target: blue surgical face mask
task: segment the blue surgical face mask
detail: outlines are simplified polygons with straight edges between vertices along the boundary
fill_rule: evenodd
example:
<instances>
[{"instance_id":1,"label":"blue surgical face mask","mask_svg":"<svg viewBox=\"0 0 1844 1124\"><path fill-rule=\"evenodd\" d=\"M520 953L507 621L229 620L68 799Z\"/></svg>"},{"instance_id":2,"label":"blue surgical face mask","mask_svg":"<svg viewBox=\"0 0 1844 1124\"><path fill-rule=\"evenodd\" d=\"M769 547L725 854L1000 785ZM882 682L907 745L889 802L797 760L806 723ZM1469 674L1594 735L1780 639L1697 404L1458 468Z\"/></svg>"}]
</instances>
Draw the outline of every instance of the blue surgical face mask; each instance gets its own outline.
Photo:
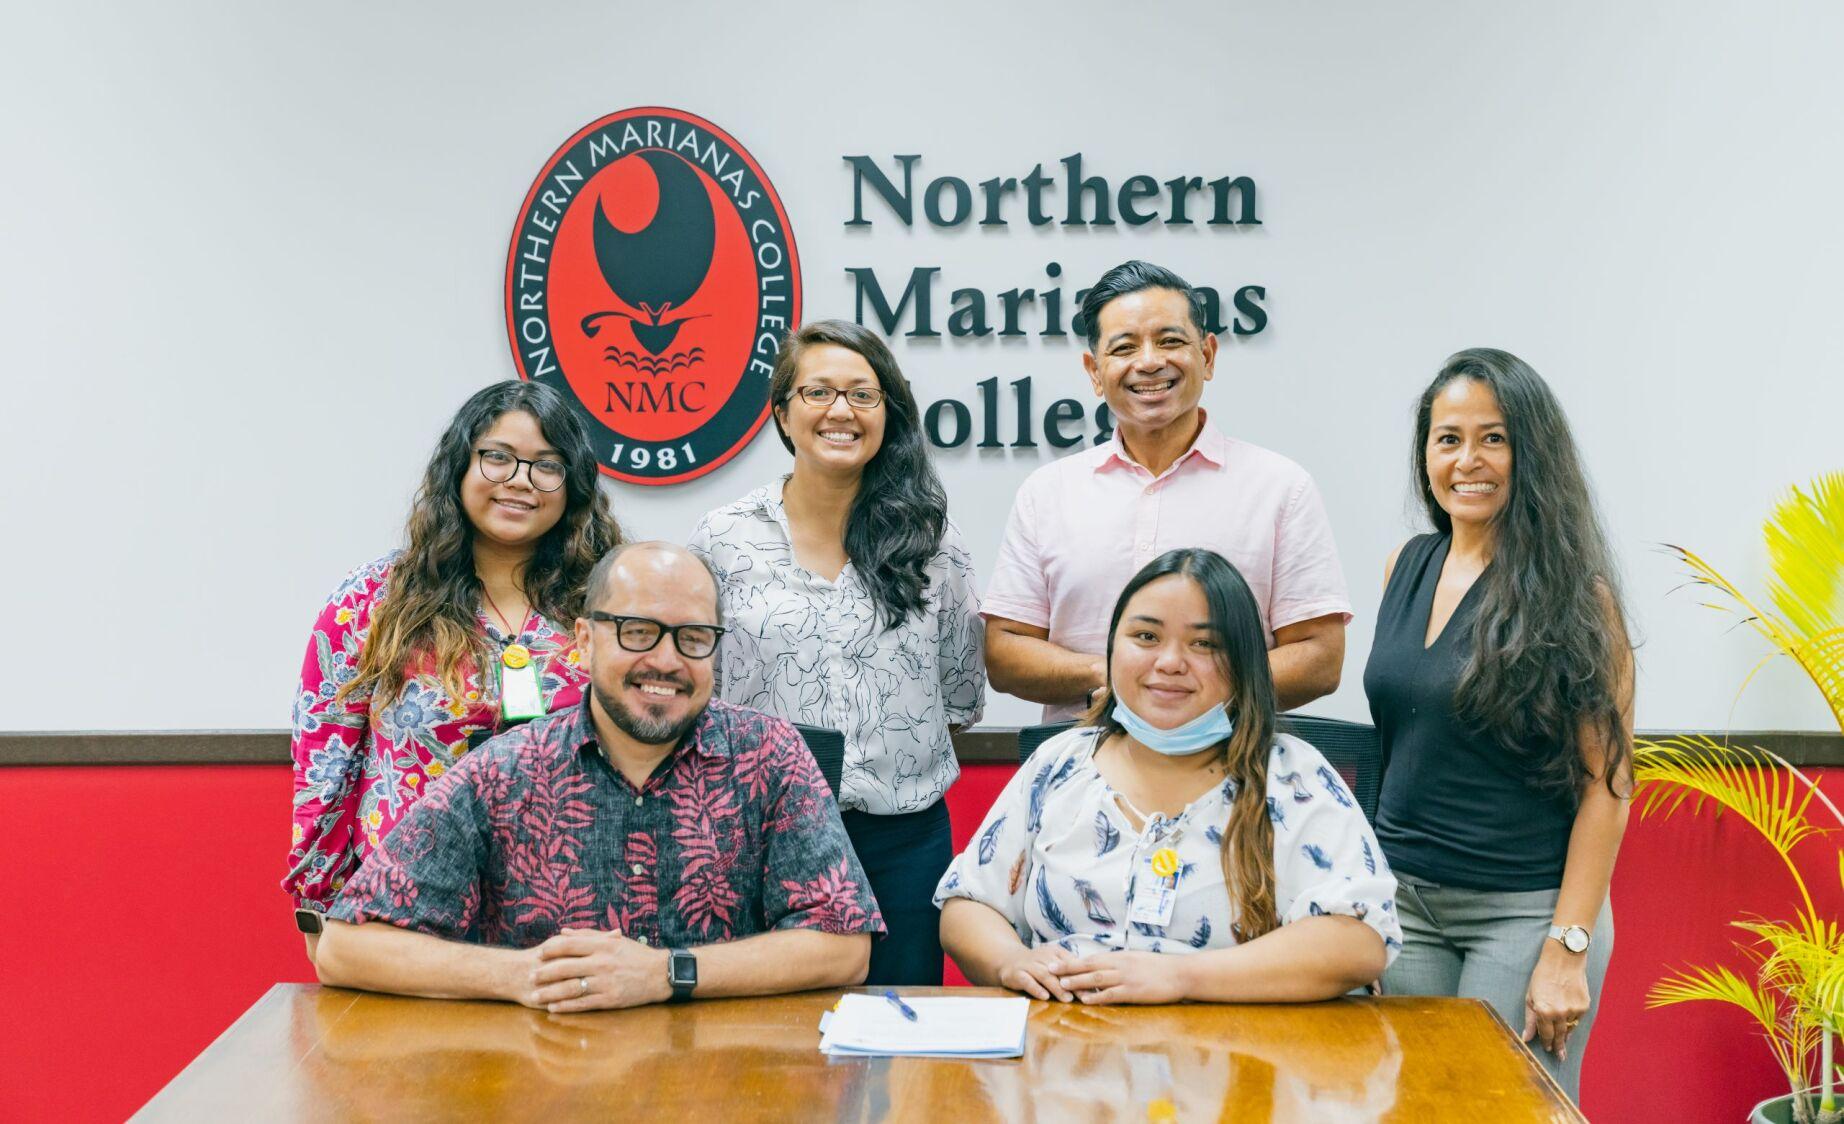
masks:
<instances>
[{"instance_id":1,"label":"blue surgical face mask","mask_svg":"<svg viewBox=\"0 0 1844 1124\"><path fill-rule=\"evenodd\" d=\"M1228 738L1234 729L1234 720L1227 714L1226 704L1218 704L1191 720L1175 728L1166 730L1153 727L1131 710L1124 702L1117 700L1112 711L1112 718L1122 726L1129 735L1151 750L1168 756L1183 756L1203 750Z\"/></svg>"}]
</instances>

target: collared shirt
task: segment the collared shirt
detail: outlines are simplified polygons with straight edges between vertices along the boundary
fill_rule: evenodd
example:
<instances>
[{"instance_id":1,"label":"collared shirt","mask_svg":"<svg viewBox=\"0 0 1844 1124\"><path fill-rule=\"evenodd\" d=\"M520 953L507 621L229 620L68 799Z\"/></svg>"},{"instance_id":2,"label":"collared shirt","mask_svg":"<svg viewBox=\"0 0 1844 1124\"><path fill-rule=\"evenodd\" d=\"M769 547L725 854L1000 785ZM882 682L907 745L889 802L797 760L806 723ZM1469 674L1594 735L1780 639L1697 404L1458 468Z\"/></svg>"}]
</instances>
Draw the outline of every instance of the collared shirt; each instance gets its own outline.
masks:
<instances>
[{"instance_id":1,"label":"collared shirt","mask_svg":"<svg viewBox=\"0 0 1844 1124\"><path fill-rule=\"evenodd\" d=\"M939 549L927 564L923 610L887 629L854 562L831 582L796 563L783 501L784 479L707 514L692 533L689 548L708 561L717 575L726 632L717 652L717 692L727 701L764 710L794 722L843 731L846 748L839 804L878 815L920 811L937 803L960 773L948 728L978 722L984 704L983 628L977 612L974 569L958 530L949 520Z\"/></svg>"},{"instance_id":2,"label":"collared shirt","mask_svg":"<svg viewBox=\"0 0 1844 1124\"><path fill-rule=\"evenodd\" d=\"M1050 642L1078 652L1102 654L1114 602L1133 575L1164 552L1181 547L1208 548L1234 564L1253 592L1269 647L1276 629L1331 614L1350 619L1350 604L1329 521L1313 480L1299 465L1277 454L1219 433L1205 418L1195 442L1166 471L1156 476L1130 458L1117 429L1109 443L1043 466L1028 476L1015 501L980 612L1048 630ZM1046 706L1045 723L1075 718L1078 705Z\"/></svg>"},{"instance_id":3,"label":"collared shirt","mask_svg":"<svg viewBox=\"0 0 1844 1124\"><path fill-rule=\"evenodd\" d=\"M656 947L696 946L772 930L802 928L834 933L882 932L882 918L818 767L793 728L773 716L715 701L638 791L604 758L599 745L585 704L498 736L462 760L416 804L346 886L329 916L347 922L379 921L452 939L516 948L535 946L567 926L613 930Z\"/></svg>"},{"instance_id":4,"label":"collared shirt","mask_svg":"<svg viewBox=\"0 0 1844 1124\"><path fill-rule=\"evenodd\" d=\"M353 570L327 600L311 631L294 706L292 747L295 778L291 851L283 886L299 904L325 909L364 859L428 788L470 748L500 728L499 703L494 676L466 662L462 668L463 697L451 697L434 666L410 666L394 699L375 699L369 689L336 701L337 691L355 677L374 611L387 593L394 553ZM586 679L569 623L549 620L533 609L511 639L481 612L476 621L493 652L516 640L531 652L548 712L572 708L581 700Z\"/></svg>"},{"instance_id":5,"label":"collared shirt","mask_svg":"<svg viewBox=\"0 0 1844 1124\"><path fill-rule=\"evenodd\" d=\"M934 894L937 906L953 896L977 900L1004 915L1028 946L1056 943L1079 956L1118 950L1185 953L1233 946L1240 912L1224 879L1221 848L1238 782L1228 777L1171 818L1154 812L1136 830L1119 806L1116 793L1093 763L1099 730L1084 726L1058 735L1040 746L998 797L969 846L951 864ZM1317 750L1299 738L1277 733L1271 751L1264 799L1273 830L1274 907L1281 924L1328 913L1355 917L1378 933L1392 962L1402 945L1394 901L1398 884L1350 790ZM1163 884L1176 894L1163 923L1135 919L1135 901L1155 900ZM1167 848L1175 853L1175 883L1154 871L1154 857Z\"/></svg>"}]
</instances>

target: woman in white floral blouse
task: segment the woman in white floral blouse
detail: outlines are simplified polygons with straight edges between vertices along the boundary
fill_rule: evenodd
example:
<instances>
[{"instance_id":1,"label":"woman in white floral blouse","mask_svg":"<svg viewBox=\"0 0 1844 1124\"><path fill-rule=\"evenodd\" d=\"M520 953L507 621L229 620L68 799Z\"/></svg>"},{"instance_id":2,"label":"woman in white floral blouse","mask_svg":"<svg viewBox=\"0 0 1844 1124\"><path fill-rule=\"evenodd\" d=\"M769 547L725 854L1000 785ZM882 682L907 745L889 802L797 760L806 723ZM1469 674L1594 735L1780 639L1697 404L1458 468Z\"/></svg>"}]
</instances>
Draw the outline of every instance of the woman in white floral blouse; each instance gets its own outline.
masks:
<instances>
[{"instance_id":1,"label":"woman in white floral blouse","mask_svg":"<svg viewBox=\"0 0 1844 1124\"><path fill-rule=\"evenodd\" d=\"M838 799L845 824L889 928L873 947L868 983L940 984L943 961L932 891L953 855L944 794L959 774L950 734L980 717L985 684L973 565L957 529L946 516L946 495L925 453L917 404L888 347L873 332L845 321L818 321L792 334L783 344L769 386L777 430L795 459L792 474L703 517L689 543L717 574L726 635L718 651L717 680L720 697L800 723L844 732L846 754Z\"/></svg>"},{"instance_id":2,"label":"woman in white floral blouse","mask_svg":"<svg viewBox=\"0 0 1844 1124\"><path fill-rule=\"evenodd\" d=\"M1310 1001L1334 996L1376 980L1400 946L1394 879L1351 792L1315 748L1275 729L1272 683L1255 601L1235 567L1211 551L1171 550L1142 569L1121 593L1108 631L1108 682L1086 724L1043 743L1001 794L967 851L958 856L938 887L943 943L971 981L1088 1003L1165 1003L1181 1001Z\"/></svg>"}]
</instances>

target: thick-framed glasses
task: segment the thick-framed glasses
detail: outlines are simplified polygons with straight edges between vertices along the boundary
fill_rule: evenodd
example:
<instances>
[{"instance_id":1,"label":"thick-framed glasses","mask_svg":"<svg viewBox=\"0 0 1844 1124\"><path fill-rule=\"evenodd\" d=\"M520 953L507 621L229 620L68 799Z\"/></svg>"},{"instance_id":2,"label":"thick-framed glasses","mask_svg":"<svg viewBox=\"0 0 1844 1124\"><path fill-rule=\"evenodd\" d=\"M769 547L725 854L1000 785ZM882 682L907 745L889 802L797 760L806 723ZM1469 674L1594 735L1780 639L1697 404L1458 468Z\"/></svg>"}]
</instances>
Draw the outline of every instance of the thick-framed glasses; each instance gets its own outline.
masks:
<instances>
[{"instance_id":1,"label":"thick-framed glasses","mask_svg":"<svg viewBox=\"0 0 1844 1124\"><path fill-rule=\"evenodd\" d=\"M829 408L835 399L842 394L850 407L863 410L876 408L882 403L884 395L880 389L872 387L856 387L842 391L834 387L821 385L809 385L794 389L794 393L809 405L819 409Z\"/></svg>"},{"instance_id":2,"label":"thick-framed glasses","mask_svg":"<svg viewBox=\"0 0 1844 1124\"><path fill-rule=\"evenodd\" d=\"M680 655L690 659L705 659L712 655L719 640L726 630L719 626L704 624L685 624L669 626L650 618L618 615L592 610L588 615L591 620L615 625L618 644L625 650L638 653L653 650L664 634L671 634L676 648Z\"/></svg>"},{"instance_id":3,"label":"thick-framed glasses","mask_svg":"<svg viewBox=\"0 0 1844 1124\"><path fill-rule=\"evenodd\" d=\"M527 466L529 481L534 489L544 492L554 492L563 486L567 468L562 462L550 459L525 460L502 450L490 449L478 449L477 454L480 474L487 480L496 483L508 482L516 475L520 466Z\"/></svg>"}]
</instances>

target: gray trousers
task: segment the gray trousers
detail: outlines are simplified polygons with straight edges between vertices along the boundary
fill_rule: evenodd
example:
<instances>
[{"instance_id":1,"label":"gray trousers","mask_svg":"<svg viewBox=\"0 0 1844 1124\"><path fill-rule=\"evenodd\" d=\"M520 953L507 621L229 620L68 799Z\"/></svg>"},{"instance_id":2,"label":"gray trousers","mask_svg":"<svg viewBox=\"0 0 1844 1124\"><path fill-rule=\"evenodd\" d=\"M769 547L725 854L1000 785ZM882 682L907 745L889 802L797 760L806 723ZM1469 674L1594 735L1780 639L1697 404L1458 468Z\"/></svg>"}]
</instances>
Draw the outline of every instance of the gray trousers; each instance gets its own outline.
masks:
<instances>
[{"instance_id":1,"label":"gray trousers","mask_svg":"<svg viewBox=\"0 0 1844 1124\"><path fill-rule=\"evenodd\" d=\"M1405 946L1382 978L1385 994L1460 996L1487 1001L1518 1036L1524 1031L1528 985L1552 923L1559 890L1495 892L1436 885L1398 873L1397 907ZM1534 1037L1529 1047L1572 1099L1578 1099L1581 1068L1612 949L1614 932L1610 906L1605 902L1592 930L1587 966L1590 1007L1569 1039L1567 1061L1559 1063Z\"/></svg>"}]
</instances>

